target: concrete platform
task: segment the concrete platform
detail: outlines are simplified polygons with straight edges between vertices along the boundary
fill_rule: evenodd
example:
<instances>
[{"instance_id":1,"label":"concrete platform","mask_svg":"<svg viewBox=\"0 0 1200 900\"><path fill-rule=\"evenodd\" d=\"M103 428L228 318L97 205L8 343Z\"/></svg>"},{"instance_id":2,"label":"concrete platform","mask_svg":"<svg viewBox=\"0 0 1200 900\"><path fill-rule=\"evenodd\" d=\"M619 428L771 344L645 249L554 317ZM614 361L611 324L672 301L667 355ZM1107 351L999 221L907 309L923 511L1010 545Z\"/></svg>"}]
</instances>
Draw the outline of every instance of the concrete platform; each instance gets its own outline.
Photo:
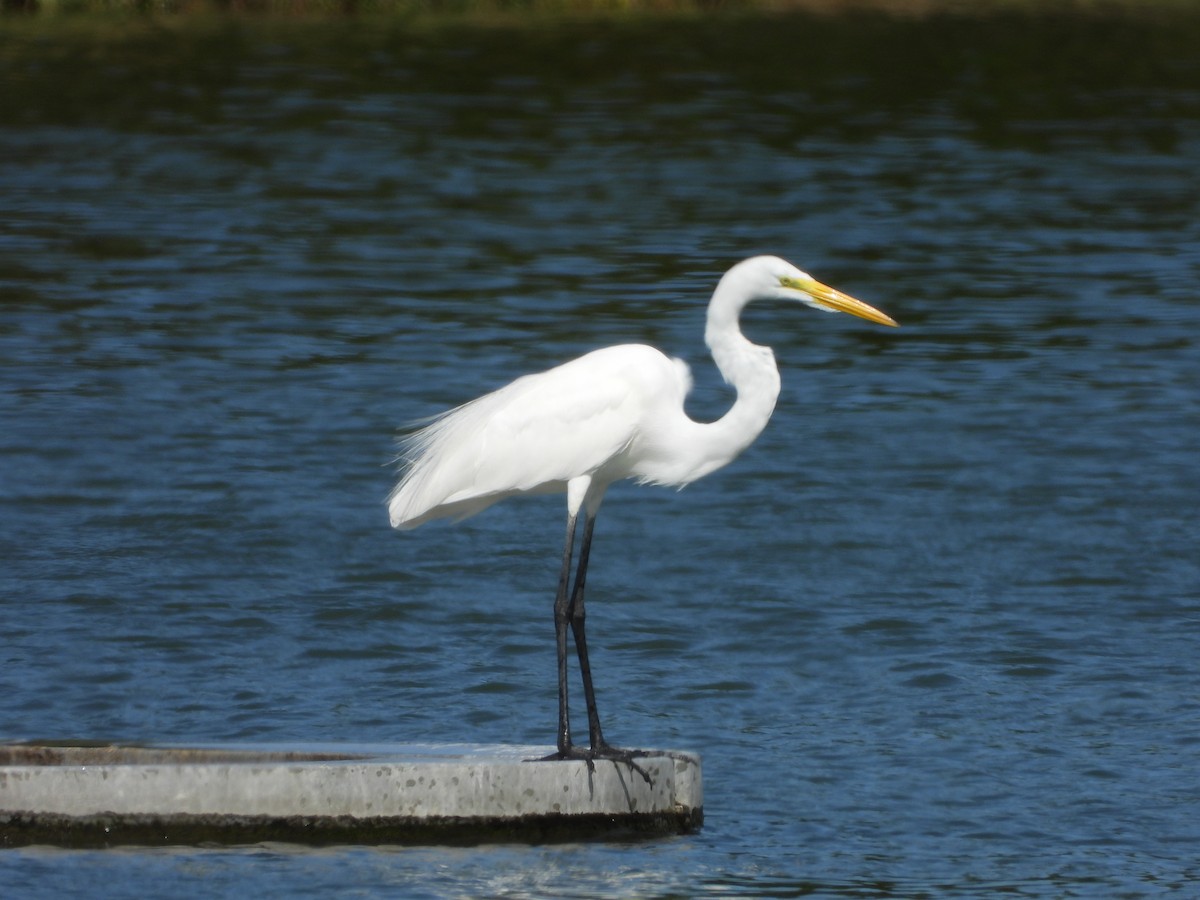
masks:
<instances>
[{"instance_id":1,"label":"concrete platform","mask_svg":"<svg viewBox=\"0 0 1200 900\"><path fill-rule=\"evenodd\" d=\"M673 751L648 751L636 761L650 782L624 762L538 761L554 748L498 745L158 746L0 743L0 846L43 844L66 846L152 845L278 841L321 844L533 842L658 836L696 831L703 820L701 767L698 755Z\"/></svg>"}]
</instances>

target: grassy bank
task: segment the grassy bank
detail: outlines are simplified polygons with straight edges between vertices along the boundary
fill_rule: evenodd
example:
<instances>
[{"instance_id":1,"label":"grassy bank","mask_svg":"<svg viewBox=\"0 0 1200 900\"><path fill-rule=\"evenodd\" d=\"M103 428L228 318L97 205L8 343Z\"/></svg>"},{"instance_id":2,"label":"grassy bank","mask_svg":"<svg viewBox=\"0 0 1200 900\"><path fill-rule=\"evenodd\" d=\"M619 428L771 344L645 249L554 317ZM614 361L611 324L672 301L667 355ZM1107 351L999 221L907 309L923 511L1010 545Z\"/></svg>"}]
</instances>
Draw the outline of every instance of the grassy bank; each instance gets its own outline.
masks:
<instances>
[{"instance_id":1,"label":"grassy bank","mask_svg":"<svg viewBox=\"0 0 1200 900\"><path fill-rule=\"evenodd\" d=\"M775 13L792 12L825 15L873 13L909 18L948 14L977 16L993 14L1117 16L1149 16L1196 13L1195 0L0 0L0 11L9 22L22 16L47 17L101 17L246 15L291 18L311 18L353 16L403 18L498 18L574 16L602 17Z\"/></svg>"}]
</instances>

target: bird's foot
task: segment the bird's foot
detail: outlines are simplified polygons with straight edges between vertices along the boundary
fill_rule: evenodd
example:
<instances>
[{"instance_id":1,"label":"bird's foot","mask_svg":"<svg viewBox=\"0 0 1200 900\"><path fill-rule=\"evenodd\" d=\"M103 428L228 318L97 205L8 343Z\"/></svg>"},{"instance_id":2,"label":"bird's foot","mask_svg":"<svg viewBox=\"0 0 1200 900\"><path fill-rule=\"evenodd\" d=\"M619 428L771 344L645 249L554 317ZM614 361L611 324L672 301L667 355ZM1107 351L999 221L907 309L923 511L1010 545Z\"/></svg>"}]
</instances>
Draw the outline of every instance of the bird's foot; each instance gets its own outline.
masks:
<instances>
[{"instance_id":1,"label":"bird's foot","mask_svg":"<svg viewBox=\"0 0 1200 900\"><path fill-rule=\"evenodd\" d=\"M562 760L581 760L587 763L589 771L594 771L594 763L599 759L627 765L631 770L639 774L646 783L652 786L653 783L647 771L635 762L636 758L649 755L641 750L614 747L602 742L589 748L573 745L569 745L543 758L543 761Z\"/></svg>"}]
</instances>

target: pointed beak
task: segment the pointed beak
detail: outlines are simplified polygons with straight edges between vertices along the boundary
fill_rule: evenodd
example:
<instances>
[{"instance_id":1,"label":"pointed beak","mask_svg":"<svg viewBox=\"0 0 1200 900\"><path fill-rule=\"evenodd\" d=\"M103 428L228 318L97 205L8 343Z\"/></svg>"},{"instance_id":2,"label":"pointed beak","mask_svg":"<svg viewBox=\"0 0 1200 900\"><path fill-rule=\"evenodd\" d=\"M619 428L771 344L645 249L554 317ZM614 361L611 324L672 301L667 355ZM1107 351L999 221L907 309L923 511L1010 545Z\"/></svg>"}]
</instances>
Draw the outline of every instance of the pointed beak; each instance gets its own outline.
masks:
<instances>
[{"instance_id":1,"label":"pointed beak","mask_svg":"<svg viewBox=\"0 0 1200 900\"><path fill-rule=\"evenodd\" d=\"M899 327L896 321L881 311L814 279L803 280L797 279L790 279L784 282L786 286L802 292L814 301L817 305L833 311L847 313L876 323L893 327Z\"/></svg>"}]
</instances>

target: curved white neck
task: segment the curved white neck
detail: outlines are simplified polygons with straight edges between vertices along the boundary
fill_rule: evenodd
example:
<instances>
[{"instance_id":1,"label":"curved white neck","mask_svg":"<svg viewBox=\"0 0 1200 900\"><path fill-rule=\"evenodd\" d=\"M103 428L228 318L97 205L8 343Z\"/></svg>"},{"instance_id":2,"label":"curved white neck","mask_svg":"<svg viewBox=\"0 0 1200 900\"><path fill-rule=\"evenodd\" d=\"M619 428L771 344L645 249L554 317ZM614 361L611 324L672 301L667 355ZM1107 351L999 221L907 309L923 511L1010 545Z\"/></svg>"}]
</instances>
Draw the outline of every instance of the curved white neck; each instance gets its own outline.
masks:
<instances>
[{"instance_id":1,"label":"curved white neck","mask_svg":"<svg viewBox=\"0 0 1200 900\"><path fill-rule=\"evenodd\" d=\"M708 427L718 430L713 436L729 442L735 456L751 444L765 428L774 409L781 387L780 375L771 348L754 344L741 333L739 323L740 314L747 301L721 289L727 286L722 282L715 293L708 309L705 341L724 380L735 388L737 397L732 409Z\"/></svg>"}]
</instances>

